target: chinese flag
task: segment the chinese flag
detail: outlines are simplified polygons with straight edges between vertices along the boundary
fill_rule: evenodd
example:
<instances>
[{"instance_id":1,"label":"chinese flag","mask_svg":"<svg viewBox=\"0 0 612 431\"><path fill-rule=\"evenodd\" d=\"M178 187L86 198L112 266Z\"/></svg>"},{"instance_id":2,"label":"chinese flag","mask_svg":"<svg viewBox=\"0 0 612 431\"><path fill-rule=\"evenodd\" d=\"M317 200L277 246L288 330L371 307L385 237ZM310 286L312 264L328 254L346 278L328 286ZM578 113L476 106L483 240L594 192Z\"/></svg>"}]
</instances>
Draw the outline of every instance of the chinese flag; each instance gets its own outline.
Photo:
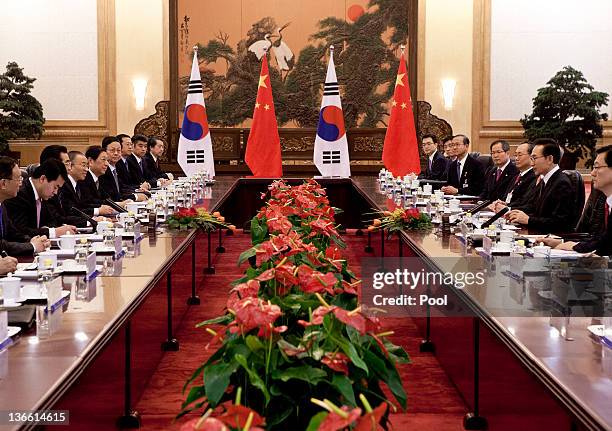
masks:
<instances>
[{"instance_id":1,"label":"chinese flag","mask_svg":"<svg viewBox=\"0 0 612 431\"><path fill-rule=\"evenodd\" d=\"M411 101L411 97L404 55L402 52L396 81L393 99L391 102L391 111L390 118L385 138L382 159L386 168L392 172L394 176L403 176L411 173L420 174L420 163L418 145Z\"/></svg>"},{"instance_id":2,"label":"chinese flag","mask_svg":"<svg viewBox=\"0 0 612 431\"><path fill-rule=\"evenodd\" d=\"M258 90L251 129L248 138L245 157L245 161L255 177L282 177L282 167L280 141L274 106L270 79L267 62L267 55L262 56L262 66L258 86Z\"/></svg>"}]
</instances>

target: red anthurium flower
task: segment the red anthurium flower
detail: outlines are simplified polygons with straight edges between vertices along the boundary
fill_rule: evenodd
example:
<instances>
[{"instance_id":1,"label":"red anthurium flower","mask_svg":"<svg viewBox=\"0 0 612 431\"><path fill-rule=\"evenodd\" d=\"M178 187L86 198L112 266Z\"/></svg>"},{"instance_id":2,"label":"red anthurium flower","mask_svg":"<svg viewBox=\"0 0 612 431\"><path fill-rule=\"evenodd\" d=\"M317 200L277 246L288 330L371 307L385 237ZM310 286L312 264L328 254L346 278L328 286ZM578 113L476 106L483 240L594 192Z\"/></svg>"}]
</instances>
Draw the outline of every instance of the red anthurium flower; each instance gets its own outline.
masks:
<instances>
[{"instance_id":1,"label":"red anthurium flower","mask_svg":"<svg viewBox=\"0 0 612 431\"><path fill-rule=\"evenodd\" d=\"M276 267L275 272L275 277L278 282L284 286L288 286L289 287L298 284L298 278L294 274L295 266L287 263Z\"/></svg>"},{"instance_id":2,"label":"red anthurium flower","mask_svg":"<svg viewBox=\"0 0 612 431\"><path fill-rule=\"evenodd\" d=\"M342 308L338 307L332 307L334 315L341 321L346 324L351 326L358 330L363 336L366 331L366 320L364 316L358 311L348 311Z\"/></svg>"},{"instance_id":3,"label":"red anthurium flower","mask_svg":"<svg viewBox=\"0 0 612 431\"><path fill-rule=\"evenodd\" d=\"M354 286L345 280L342 280L342 284L344 292L347 293L355 295L358 295L358 293Z\"/></svg>"},{"instance_id":4,"label":"red anthurium flower","mask_svg":"<svg viewBox=\"0 0 612 431\"><path fill-rule=\"evenodd\" d=\"M202 421L199 419L193 419L187 422L181 426L180 431L229 431L229 428L222 422L216 418L209 417Z\"/></svg>"},{"instance_id":5,"label":"red anthurium flower","mask_svg":"<svg viewBox=\"0 0 612 431\"><path fill-rule=\"evenodd\" d=\"M221 421L233 429L244 429L250 413L254 416L251 423L252 427L248 430L254 430L257 426L265 424L264 420L258 413L251 409L242 405L234 405L232 401L229 401L222 404L225 408L225 412L216 418Z\"/></svg>"},{"instance_id":6,"label":"red anthurium flower","mask_svg":"<svg viewBox=\"0 0 612 431\"><path fill-rule=\"evenodd\" d=\"M325 252L325 256L329 259L331 260L335 260L342 259L343 258L341 250L335 245L331 245L329 246L328 246Z\"/></svg>"},{"instance_id":7,"label":"red anthurium flower","mask_svg":"<svg viewBox=\"0 0 612 431\"><path fill-rule=\"evenodd\" d=\"M359 408L350 409L345 406L340 407L344 412L348 413L348 417L344 418L338 414L334 412L330 412L322 422L319 426L318 431L336 431L341 430L349 426L356 420L361 416L361 409Z\"/></svg>"},{"instance_id":8,"label":"red anthurium flower","mask_svg":"<svg viewBox=\"0 0 612 431\"><path fill-rule=\"evenodd\" d=\"M330 368L335 371L344 373L345 375L349 374L348 366L350 359L344 353L338 352L333 353L331 352L327 352L321 362L326 365Z\"/></svg>"},{"instance_id":9,"label":"red anthurium flower","mask_svg":"<svg viewBox=\"0 0 612 431\"><path fill-rule=\"evenodd\" d=\"M272 330L272 326L275 320L282 315L280 307L264 301L259 298L245 298L235 303L235 320L229 326L231 334L239 331L243 333L247 333L253 329L259 328L258 336L269 336Z\"/></svg>"},{"instance_id":10,"label":"red anthurium flower","mask_svg":"<svg viewBox=\"0 0 612 431\"><path fill-rule=\"evenodd\" d=\"M273 233L277 233L277 232L281 233L286 234L290 231L293 225L292 224L287 217L281 216L277 217L271 218L267 220L267 224L269 232Z\"/></svg>"},{"instance_id":11,"label":"red anthurium flower","mask_svg":"<svg viewBox=\"0 0 612 431\"><path fill-rule=\"evenodd\" d=\"M357 424L353 431L380 431L385 429L380 425L381 418L384 416L388 407L387 403L383 402L369 413L367 413L358 419Z\"/></svg>"},{"instance_id":12,"label":"red anthurium flower","mask_svg":"<svg viewBox=\"0 0 612 431\"><path fill-rule=\"evenodd\" d=\"M324 291L334 295L333 287L338 281L332 272L324 274L319 272L306 265L300 265L298 272L299 283L302 290L307 293L319 293Z\"/></svg>"},{"instance_id":13,"label":"red anthurium flower","mask_svg":"<svg viewBox=\"0 0 612 431\"><path fill-rule=\"evenodd\" d=\"M334 223L323 218L319 218L309 223L312 230L309 236L314 236L318 234L322 234L326 236L332 236L330 235L339 236L334 226Z\"/></svg>"},{"instance_id":14,"label":"red anthurium flower","mask_svg":"<svg viewBox=\"0 0 612 431\"><path fill-rule=\"evenodd\" d=\"M256 297L258 293L260 285L259 280L261 279L257 278L258 279L249 280L245 283L241 283L235 286L230 292L237 292L241 298L252 297ZM235 307L231 307L232 309Z\"/></svg>"},{"instance_id":15,"label":"red anthurium flower","mask_svg":"<svg viewBox=\"0 0 612 431\"><path fill-rule=\"evenodd\" d=\"M273 268L265 271L255 278L257 280L261 282L262 281L267 281L273 279L275 276L275 269Z\"/></svg>"}]
</instances>

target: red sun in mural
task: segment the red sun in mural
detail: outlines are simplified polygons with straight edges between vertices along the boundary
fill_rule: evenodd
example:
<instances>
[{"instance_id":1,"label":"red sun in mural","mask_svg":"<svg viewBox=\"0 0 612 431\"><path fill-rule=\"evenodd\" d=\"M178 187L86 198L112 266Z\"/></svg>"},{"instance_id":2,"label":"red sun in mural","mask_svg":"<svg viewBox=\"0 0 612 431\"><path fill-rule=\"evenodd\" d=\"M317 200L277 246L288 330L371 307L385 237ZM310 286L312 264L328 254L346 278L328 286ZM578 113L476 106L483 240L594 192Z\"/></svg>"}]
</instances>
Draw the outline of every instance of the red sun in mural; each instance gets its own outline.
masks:
<instances>
[{"instance_id":1,"label":"red sun in mural","mask_svg":"<svg viewBox=\"0 0 612 431\"><path fill-rule=\"evenodd\" d=\"M353 4L348 8L347 13L347 17L353 22L357 21L365 12L363 7L362 6L357 4Z\"/></svg>"}]
</instances>

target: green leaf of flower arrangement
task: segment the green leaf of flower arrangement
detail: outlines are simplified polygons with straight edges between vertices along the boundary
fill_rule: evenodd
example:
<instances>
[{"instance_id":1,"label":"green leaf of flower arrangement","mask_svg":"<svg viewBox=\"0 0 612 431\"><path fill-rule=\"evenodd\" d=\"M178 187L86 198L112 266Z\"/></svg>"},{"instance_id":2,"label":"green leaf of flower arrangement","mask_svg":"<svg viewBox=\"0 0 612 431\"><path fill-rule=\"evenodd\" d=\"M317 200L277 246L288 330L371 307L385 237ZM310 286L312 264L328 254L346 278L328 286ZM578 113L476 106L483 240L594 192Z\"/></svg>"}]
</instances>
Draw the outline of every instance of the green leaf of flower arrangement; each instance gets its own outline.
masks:
<instances>
[{"instance_id":1,"label":"green leaf of flower arrangement","mask_svg":"<svg viewBox=\"0 0 612 431\"><path fill-rule=\"evenodd\" d=\"M293 367L282 370L277 370L272 373L272 378L286 382L291 379L295 379L304 381L310 384L315 385L326 378L327 374L324 370L307 365L302 365L304 366Z\"/></svg>"},{"instance_id":2,"label":"green leaf of flower arrangement","mask_svg":"<svg viewBox=\"0 0 612 431\"><path fill-rule=\"evenodd\" d=\"M230 383L230 376L235 372L238 367L237 363L234 362L230 363L220 363L207 366L204 371L204 382L206 395L212 406L216 406L222 397Z\"/></svg>"},{"instance_id":3,"label":"green leaf of flower arrangement","mask_svg":"<svg viewBox=\"0 0 612 431\"><path fill-rule=\"evenodd\" d=\"M262 392L264 396L266 401L266 406L270 400L270 395L263 380L259 376L257 372L249 367L246 357L242 355L236 355L234 358L236 362L238 362L247 373L249 377L251 384L257 388Z\"/></svg>"}]
</instances>

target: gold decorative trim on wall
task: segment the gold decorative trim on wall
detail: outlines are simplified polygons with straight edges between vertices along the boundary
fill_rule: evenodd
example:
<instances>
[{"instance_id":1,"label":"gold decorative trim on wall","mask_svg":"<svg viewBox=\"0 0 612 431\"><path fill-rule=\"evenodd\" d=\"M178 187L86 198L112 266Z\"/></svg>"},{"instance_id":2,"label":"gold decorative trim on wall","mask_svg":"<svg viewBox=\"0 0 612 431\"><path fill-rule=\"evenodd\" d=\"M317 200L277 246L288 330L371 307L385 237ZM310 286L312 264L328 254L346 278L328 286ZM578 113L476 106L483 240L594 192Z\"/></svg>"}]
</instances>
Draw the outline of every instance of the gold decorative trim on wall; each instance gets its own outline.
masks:
<instances>
[{"instance_id":1,"label":"gold decorative trim on wall","mask_svg":"<svg viewBox=\"0 0 612 431\"><path fill-rule=\"evenodd\" d=\"M98 74L98 120L49 120L44 123L45 131L42 137L43 141L47 137L75 136L88 137L97 137L115 133L116 127L115 50L115 0L97 0L97 40Z\"/></svg>"},{"instance_id":2,"label":"gold decorative trim on wall","mask_svg":"<svg viewBox=\"0 0 612 431\"><path fill-rule=\"evenodd\" d=\"M520 142L523 138L523 128L519 121L501 120L490 120L491 70L491 0L474 0L473 7L473 36L473 88L472 111L472 137L473 151L488 152L490 143L498 139L506 139L514 143ZM612 120L604 122L604 143L612 139Z\"/></svg>"}]
</instances>

